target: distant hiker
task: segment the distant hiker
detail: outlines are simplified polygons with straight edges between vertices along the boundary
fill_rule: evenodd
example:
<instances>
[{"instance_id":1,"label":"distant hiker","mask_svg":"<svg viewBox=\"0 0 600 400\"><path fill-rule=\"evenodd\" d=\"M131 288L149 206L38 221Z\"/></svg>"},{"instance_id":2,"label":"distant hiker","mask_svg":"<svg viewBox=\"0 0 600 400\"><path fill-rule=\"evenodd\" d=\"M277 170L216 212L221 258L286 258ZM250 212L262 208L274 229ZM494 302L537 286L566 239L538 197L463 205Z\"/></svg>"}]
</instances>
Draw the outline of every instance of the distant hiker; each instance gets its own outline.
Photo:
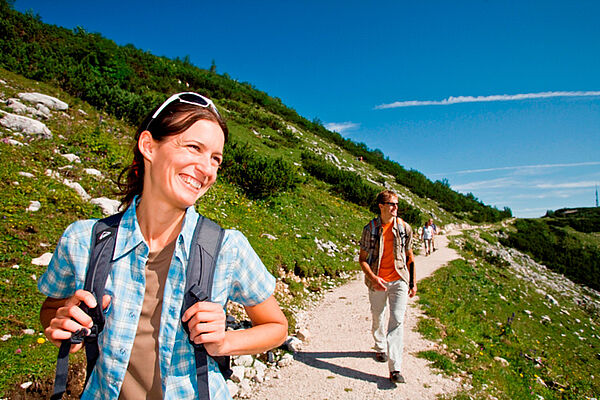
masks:
<instances>
[{"instance_id":1,"label":"distant hiker","mask_svg":"<svg viewBox=\"0 0 600 400\"><path fill-rule=\"evenodd\" d=\"M434 229L432 225L432 219L430 219L424 224L426 225L422 228L421 239L423 240L426 256L431 254L432 250L432 245L434 233Z\"/></svg>"},{"instance_id":2,"label":"distant hiker","mask_svg":"<svg viewBox=\"0 0 600 400\"><path fill-rule=\"evenodd\" d=\"M430 218L429 221L430 224L433 229L433 233L431 241L432 249L432 251L436 251L435 244L435 237L437 236L438 232L437 226L434 223L432 218Z\"/></svg>"},{"instance_id":3,"label":"distant hiker","mask_svg":"<svg viewBox=\"0 0 600 400\"><path fill-rule=\"evenodd\" d=\"M376 200L379 210L379 216L368 223L363 229L360 244L359 263L365 275L365 282L368 288L372 317L372 331L375 342L375 359L380 362L388 361L391 382L404 384L405 380L401 373L403 346L403 324L408 297L413 297L417 290L414 272L414 259L411 247L412 237L412 227L397 216L398 208L398 195L390 190L384 190L378 194ZM386 332L384 315L389 302L390 314Z\"/></svg>"},{"instance_id":4,"label":"distant hiker","mask_svg":"<svg viewBox=\"0 0 600 400\"><path fill-rule=\"evenodd\" d=\"M212 101L196 93L187 92L173 95L146 117L136 133L132 164L121 173L127 179L122 185L122 206L125 210L118 225L108 278L105 284L106 294L98 302L91 292L83 290L93 239L95 252L112 233L105 231L91 237L96 220L79 221L70 225L61 237L47 270L38 283L39 290L48 297L42 305L40 317L47 338L58 346L63 340L86 335L86 345L97 329L82 308L101 305L106 323L96 339L99 355L92 373L88 377L81 399L232 399L214 357L261 353L282 343L287 334L287 321L273 296L275 282L243 234L234 230L226 230L215 254L213 285L203 301L201 292L186 289L186 272L190 271L189 259L198 249L192 241L197 220L209 223L193 209L195 204L215 182L229 131ZM242 304L253 324L251 329L226 332L225 304L229 300ZM83 346L70 341L65 348L75 352ZM210 264L211 258L201 253L202 268Z\"/></svg>"}]
</instances>

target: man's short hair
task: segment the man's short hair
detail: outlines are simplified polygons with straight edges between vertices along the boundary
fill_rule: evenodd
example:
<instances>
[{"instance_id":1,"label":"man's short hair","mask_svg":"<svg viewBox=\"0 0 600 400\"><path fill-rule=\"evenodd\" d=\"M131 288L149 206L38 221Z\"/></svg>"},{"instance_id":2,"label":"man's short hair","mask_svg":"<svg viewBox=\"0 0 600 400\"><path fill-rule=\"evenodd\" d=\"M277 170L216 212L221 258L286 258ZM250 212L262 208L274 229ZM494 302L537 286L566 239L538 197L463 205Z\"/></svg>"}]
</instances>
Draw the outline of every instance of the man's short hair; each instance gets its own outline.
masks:
<instances>
[{"instance_id":1,"label":"man's short hair","mask_svg":"<svg viewBox=\"0 0 600 400\"><path fill-rule=\"evenodd\" d=\"M398 196L394 191L388 190L387 189L382 191L377 195L376 200L376 204L382 204L386 202L388 202L393 198L398 198Z\"/></svg>"}]
</instances>

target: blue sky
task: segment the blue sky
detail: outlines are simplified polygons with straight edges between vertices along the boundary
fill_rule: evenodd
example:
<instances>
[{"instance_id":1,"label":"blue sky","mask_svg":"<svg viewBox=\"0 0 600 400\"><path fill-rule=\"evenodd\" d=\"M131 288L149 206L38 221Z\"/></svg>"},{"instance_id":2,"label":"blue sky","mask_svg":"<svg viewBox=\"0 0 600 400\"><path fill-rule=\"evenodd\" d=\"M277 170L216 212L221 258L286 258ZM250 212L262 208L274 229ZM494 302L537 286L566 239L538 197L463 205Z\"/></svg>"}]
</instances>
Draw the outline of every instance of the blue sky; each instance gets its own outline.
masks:
<instances>
[{"instance_id":1,"label":"blue sky","mask_svg":"<svg viewBox=\"0 0 600 400\"><path fill-rule=\"evenodd\" d=\"M510 207L517 217L538 217L550 209L595 205L595 188L600 182L600 1L432 1L424 2L392 1L367 2L349 1L236 1L218 2L172 1L38 1L16 0L15 8L20 11L33 10L47 23L72 28L79 26L122 44L130 44L157 55L188 57L194 65L208 69L213 59L219 71L277 97L309 119L317 118L346 137L380 150L403 166L421 171L432 180L447 178L454 190L472 193L487 204Z\"/></svg>"}]
</instances>

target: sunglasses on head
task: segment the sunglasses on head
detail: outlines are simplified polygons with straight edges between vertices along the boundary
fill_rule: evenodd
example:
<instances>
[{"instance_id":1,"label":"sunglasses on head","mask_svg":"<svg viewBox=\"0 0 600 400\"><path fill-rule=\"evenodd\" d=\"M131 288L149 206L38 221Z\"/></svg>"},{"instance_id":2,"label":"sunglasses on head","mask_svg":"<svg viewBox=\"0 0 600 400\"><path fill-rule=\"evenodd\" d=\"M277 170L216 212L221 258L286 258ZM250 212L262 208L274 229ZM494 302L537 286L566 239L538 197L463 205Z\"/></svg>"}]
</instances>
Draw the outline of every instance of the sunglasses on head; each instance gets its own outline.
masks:
<instances>
[{"instance_id":1,"label":"sunglasses on head","mask_svg":"<svg viewBox=\"0 0 600 400\"><path fill-rule=\"evenodd\" d=\"M147 131L152 121L154 121L167 106L176 101L180 102L199 106L205 108L210 108L216 113L219 118L221 117L216 107L213 102L209 99L199 94L192 92L181 92L173 95L166 100L155 112L152 116L146 127Z\"/></svg>"}]
</instances>

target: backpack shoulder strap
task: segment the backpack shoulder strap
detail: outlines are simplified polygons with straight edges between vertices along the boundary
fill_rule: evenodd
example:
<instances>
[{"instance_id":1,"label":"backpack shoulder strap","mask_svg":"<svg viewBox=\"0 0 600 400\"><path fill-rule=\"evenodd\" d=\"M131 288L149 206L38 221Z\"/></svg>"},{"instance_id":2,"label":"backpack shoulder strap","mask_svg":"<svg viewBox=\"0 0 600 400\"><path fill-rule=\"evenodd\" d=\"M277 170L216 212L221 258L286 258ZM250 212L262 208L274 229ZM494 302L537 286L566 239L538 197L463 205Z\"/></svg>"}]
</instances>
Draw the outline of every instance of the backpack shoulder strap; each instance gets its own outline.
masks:
<instances>
[{"instance_id":1,"label":"backpack shoulder strap","mask_svg":"<svg viewBox=\"0 0 600 400\"><path fill-rule=\"evenodd\" d=\"M79 307L92 318L94 324L90 333L83 330L74 333L70 339L63 340L58 353L54 387L51 400L60 400L66 390L69 354L71 345L80 343L84 341L86 351L87 365L86 384L92 372L99 355L97 340L98 334L104 329L104 316L102 310L102 299L107 278L110 272L118 228L123 213L119 213L99 220L93 226L91 238L90 257L86 274L84 289L91 292L96 298L97 306L91 310L83 303Z\"/></svg>"},{"instance_id":2,"label":"backpack shoulder strap","mask_svg":"<svg viewBox=\"0 0 600 400\"><path fill-rule=\"evenodd\" d=\"M197 302L211 300L212 288L217 258L220 250L225 231L216 223L200 214L194 232L188 262L186 278L186 289L182 306L181 315L190 307ZM209 399L210 395L208 383L208 365L207 358L208 354L202 344L196 344L189 339L194 349L198 390L200 399ZM229 357L214 357L214 358L226 380L232 375L229 366ZM187 323L181 323L189 336L189 329Z\"/></svg>"}]
</instances>

